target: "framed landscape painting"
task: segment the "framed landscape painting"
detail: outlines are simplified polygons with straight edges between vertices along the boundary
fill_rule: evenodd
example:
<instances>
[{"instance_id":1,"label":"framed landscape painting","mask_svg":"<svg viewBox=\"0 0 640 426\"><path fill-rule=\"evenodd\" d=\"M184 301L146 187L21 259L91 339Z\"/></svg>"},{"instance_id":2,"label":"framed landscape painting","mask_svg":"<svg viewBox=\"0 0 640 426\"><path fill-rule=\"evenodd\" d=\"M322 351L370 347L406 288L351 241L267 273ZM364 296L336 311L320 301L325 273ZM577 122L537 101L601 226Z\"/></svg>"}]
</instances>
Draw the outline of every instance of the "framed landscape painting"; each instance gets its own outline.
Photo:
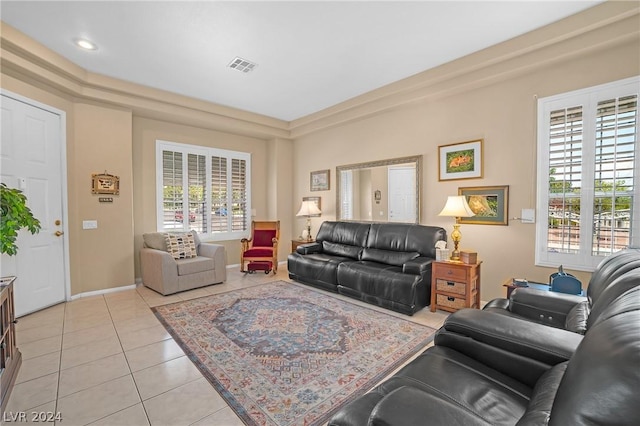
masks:
<instances>
[{"instance_id":1,"label":"framed landscape painting","mask_svg":"<svg viewBox=\"0 0 640 426\"><path fill-rule=\"evenodd\" d=\"M438 157L439 165L439 181L462 179L483 178L483 169L482 165L483 159L482 139L471 141L447 145L439 146L439 153Z\"/></svg>"},{"instance_id":2,"label":"framed landscape painting","mask_svg":"<svg viewBox=\"0 0 640 426\"><path fill-rule=\"evenodd\" d=\"M329 176L330 171L328 170L323 170L311 172L310 177L310 191L324 191L330 189Z\"/></svg>"},{"instance_id":3,"label":"framed landscape painting","mask_svg":"<svg viewBox=\"0 0 640 426\"><path fill-rule=\"evenodd\" d=\"M459 223L464 224L506 225L508 225L508 199L509 185L503 186L467 187L460 187L458 190L458 195L464 195L471 209L475 214L475 216L469 217L459 217Z\"/></svg>"}]
</instances>

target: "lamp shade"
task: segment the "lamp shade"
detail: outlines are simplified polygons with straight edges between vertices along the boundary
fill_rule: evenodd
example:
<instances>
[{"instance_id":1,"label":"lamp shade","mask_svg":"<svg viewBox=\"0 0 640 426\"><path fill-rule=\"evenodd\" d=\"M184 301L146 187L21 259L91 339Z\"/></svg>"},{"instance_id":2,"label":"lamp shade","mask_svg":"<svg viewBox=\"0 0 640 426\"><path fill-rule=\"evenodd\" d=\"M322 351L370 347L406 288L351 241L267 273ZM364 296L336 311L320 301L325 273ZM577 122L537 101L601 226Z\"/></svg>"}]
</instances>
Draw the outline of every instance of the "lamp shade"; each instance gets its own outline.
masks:
<instances>
[{"instance_id":1,"label":"lamp shade","mask_svg":"<svg viewBox=\"0 0 640 426\"><path fill-rule=\"evenodd\" d=\"M470 217L476 215L471 209L468 204L465 196L461 195L459 196L449 196L445 206L439 214L439 216L458 217Z\"/></svg>"},{"instance_id":2,"label":"lamp shade","mask_svg":"<svg viewBox=\"0 0 640 426\"><path fill-rule=\"evenodd\" d=\"M315 201L311 201L307 200L308 201L303 201L300 209L296 215L297 216L309 216L321 214L321 210L320 209L319 210Z\"/></svg>"}]
</instances>

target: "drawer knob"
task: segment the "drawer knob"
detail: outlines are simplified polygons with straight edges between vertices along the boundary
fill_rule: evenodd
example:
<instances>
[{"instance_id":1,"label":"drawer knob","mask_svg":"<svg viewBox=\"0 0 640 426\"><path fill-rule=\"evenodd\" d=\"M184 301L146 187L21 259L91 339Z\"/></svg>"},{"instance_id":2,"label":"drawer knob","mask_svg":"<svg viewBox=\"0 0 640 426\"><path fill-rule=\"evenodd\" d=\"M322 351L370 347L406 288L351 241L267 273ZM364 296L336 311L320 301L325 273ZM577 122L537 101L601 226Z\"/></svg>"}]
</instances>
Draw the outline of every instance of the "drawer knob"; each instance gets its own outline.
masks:
<instances>
[{"instance_id":1,"label":"drawer knob","mask_svg":"<svg viewBox=\"0 0 640 426\"><path fill-rule=\"evenodd\" d=\"M455 298L453 297L447 297L447 300L451 302L455 301Z\"/></svg>"},{"instance_id":2,"label":"drawer knob","mask_svg":"<svg viewBox=\"0 0 640 426\"><path fill-rule=\"evenodd\" d=\"M452 275L453 273L453 271L452 270L448 270L447 273L448 275Z\"/></svg>"},{"instance_id":3,"label":"drawer knob","mask_svg":"<svg viewBox=\"0 0 640 426\"><path fill-rule=\"evenodd\" d=\"M454 286L455 284L455 282L449 281L447 281L447 285L450 286Z\"/></svg>"}]
</instances>

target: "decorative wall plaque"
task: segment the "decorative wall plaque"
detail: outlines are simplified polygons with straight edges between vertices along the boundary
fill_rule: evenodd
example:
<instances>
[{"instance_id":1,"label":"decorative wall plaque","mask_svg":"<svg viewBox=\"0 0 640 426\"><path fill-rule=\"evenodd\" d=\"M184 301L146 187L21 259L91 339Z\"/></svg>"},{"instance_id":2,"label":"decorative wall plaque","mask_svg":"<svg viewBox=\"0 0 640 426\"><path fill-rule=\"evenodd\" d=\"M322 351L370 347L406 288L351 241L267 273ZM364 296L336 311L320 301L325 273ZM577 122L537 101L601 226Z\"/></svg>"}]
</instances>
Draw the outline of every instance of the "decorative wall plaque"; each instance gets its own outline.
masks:
<instances>
[{"instance_id":1,"label":"decorative wall plaque","mask_svg":"<svg viewBox=\"0 0 640 426\"><path fill-rule=\"evenodd\" d=\"M92 174L92 194L108 194L119 195L119 178L120 177L108 174L107 174L106 170L104 174Z\"/></svg>"}]
</instances>

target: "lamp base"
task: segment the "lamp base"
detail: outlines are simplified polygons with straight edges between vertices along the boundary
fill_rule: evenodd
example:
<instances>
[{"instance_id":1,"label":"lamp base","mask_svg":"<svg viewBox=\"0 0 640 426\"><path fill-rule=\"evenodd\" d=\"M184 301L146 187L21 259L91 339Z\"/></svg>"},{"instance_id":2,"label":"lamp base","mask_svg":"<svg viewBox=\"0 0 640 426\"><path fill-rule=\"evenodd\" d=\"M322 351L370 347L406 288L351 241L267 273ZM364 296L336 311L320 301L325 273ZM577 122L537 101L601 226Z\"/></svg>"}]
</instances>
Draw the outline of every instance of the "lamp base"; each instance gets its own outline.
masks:
<instances>
[{"instance_id":1,"label":"lamp base","mask_svg":"<svg viewBox=\"0 0 640 426\"><path fill-rule=\"evenodd\" d=\"M461 224L454 224L454 229L451 235L452 240L454 244L454 249L451 254L450 259L452 261L462 262L461 261L459 248L459 244L461 240L461 233L459 229L460 225Z\"/></svg>"}]
</instances>

